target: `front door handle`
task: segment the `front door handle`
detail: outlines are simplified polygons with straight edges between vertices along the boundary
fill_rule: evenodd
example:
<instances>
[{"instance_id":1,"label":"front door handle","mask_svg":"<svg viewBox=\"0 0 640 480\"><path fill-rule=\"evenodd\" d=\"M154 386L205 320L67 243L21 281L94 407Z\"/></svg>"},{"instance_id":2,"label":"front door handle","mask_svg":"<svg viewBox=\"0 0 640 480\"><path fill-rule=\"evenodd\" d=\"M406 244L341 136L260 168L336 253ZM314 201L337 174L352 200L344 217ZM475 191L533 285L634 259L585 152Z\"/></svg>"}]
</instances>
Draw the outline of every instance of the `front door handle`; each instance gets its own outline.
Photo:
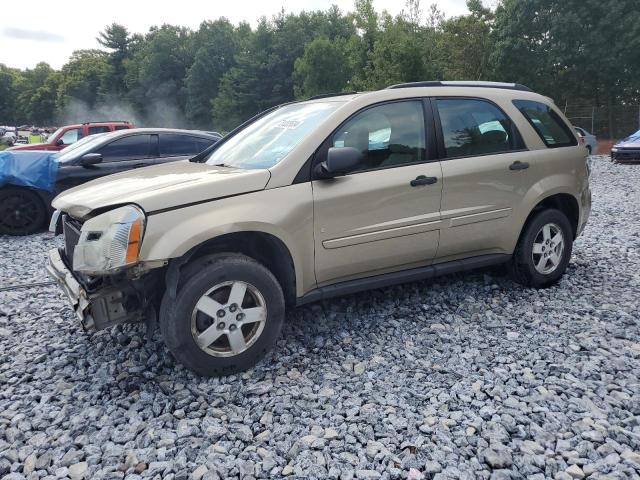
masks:
<instances>
[{"instance_id":1,"label":"front door handle","mask_svg":"<svg viewBox=\"0 0 640 480\"><path fill-rule=\"evenodd\" d=\"M510 170L524 170L529 168L529 163L525 162L518 161L514 161L509 167Z\"/></svg>"},{"instance_id":2,"label":"front door handle","mask_svg":"<svg viewBox=\"0 0 640 480\"><path fill-rule=\"evenodd\" d=\"M421 175L410 181L410 185L413 187L427 185L431 185L437 183L437 177L427 177L423 175Z\"/></svg>"}]
</instances>

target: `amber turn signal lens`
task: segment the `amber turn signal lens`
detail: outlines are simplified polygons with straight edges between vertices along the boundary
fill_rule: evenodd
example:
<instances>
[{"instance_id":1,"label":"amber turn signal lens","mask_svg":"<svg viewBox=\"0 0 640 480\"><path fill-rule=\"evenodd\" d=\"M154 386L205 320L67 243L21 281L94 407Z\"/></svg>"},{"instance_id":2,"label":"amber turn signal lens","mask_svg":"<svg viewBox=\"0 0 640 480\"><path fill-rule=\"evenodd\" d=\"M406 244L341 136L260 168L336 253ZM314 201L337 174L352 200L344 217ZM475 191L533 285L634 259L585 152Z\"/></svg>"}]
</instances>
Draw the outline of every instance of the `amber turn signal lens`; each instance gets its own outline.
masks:
<instances>
[{"instance_id":1,"label":"amber turn signal lens","mask_svg":"<svg viewBox=\"0 0 640 480\"><path fill-rule=\"evenodd\" d=\"M130 228L127 249L126 254L125 263L128 264L136 262L138 257L141 240L142 224L141 226L142 220L138 219L132 223Z\"/></svg>"}]
</instances>

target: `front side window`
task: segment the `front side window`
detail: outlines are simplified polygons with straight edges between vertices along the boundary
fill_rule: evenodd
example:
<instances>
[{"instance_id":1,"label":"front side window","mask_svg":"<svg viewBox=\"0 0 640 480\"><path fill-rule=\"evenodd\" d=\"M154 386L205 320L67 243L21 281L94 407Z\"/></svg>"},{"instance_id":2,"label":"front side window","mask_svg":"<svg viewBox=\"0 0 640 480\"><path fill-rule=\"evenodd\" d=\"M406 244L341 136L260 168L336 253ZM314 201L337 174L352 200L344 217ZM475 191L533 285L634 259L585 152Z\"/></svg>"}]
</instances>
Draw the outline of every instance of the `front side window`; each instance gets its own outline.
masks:
<instances>
[{"instance_id":1,"label":"front side window","mask_svg":"<svg viewBox=\"0 0 640 480\"><path fill-rule=\"evenodd\" d=\"M110 128L107 126L90 126L88 129L88 135L93 135L95 134L109 132Z\"/></svg>"},{"instance_id":2,"label":"front side window","mask_svg":"<svg viewBox=\"0 0 640 480\"><path fill-rule=\"evenodd\" d=\"M159 139L159 150L160 156L181 156L194 155L201 152L209 146L214 143L214 140L208 140L195 137L189 135L171 134L160 134Z\"/></svg>"},{"instance_id":3,"label":"front side window","mask_svg":"<svg viewBox=\"0 0 640 480\"><path fill-rule=\"evenodd\" d=\"M437 106L441 124L446 156L450 158L492 154L514 150L519 148L511 120L499 109L485 100L459 98L461 99L437 99Z\"/></svg>"},{"instance_id":4,"label":"front side window","mask_svg":"<svg viewBox=\"0 0 640 480\"><path fill-rule=\"evenodd\" d=\"M82 130L81 128L75 128L66 131L60 139L64 145L70 145L74 143L83 137Z\"/></svg>"},{"instance_id":5,"label":"front side window","mask_svg":"<svg viewBox=\"0 0 640 480\"><path fill-rule=\"evenodd\" d=\"M405 101L385 104L369 108L358 114L341 126L333 136L331 143L333 147L351 147L355 148L363 153L363 159L360 165L353 171L358 171L389 167L424 162L426 158L424 118L422 103L418 101Z\"/></svg>"},{"instance_id":6,"label":"front side window","mask_svg":"<svg viewBox=\"0 0 640 480\"><path fill-rule=\"evenodd\" d=\"M334 101L332 102L319 102L285 105L269 113L246 126L231 137L227 139L209 155L205 162L210 165L221 165L249 169L261 169L273 167L287 155L299 142L309 134L343 103Z\"/></svg>"},{"instance_id":7,"label":"front side window","mask_svg":"<svg viewBox=\"0 0 640 480\"><path fill-rule=\"evenodd\" d=\"M99 149L95 152L102 154L103 161L116 161L142 159L150 157L150 135L133 135L115 140Z\"/></svg>"},{"instance_id":8,"label":"front side window","mask_svg":"<svg viewBox=\"0 0 640 480\"><path fill-rule=\"evenodd\" d=\"M549 106L540 102L525 100L514 100L513 103L520 111L534 128L547 147L552 148L577 145L576 137L566 124L554 110Z\"/></svg>"}]
</instances>

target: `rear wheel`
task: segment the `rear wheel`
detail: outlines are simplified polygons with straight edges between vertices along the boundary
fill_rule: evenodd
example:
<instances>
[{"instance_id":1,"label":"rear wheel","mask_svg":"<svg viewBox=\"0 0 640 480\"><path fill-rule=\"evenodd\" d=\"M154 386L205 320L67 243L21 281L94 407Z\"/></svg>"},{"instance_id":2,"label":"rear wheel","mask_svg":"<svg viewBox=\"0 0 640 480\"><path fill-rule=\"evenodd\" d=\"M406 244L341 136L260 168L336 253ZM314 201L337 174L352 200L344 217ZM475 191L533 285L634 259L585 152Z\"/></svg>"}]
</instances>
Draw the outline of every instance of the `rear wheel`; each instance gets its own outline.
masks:
<instances>
[{"instance_id":1,"label":"rear wheel","mask_svg":"<svg viewBox=\"0 0 640 480\"><path fill-rule=\"evenodd\" d=\"M549 209L538 212L525 227L509 265L510 272L515 281L525 286L537 288L545 288L554 284L563 276L570 259L572 250L573 234L570 223L565 214L555 209Z\"/></svg>"},{"instance_id":2,"label":"rear wheel","mask_svg":"<svg viewBox=\"0 0 640 480\"><path fill-rule=\"evenodd\" d=\"M35 192L27 188L13 187L0 188L0 234L15 235L25 235L34 233L44 228L47 218L47 211L43 201Z\"/></svg>"},{"instance_id":3,"label":"rear wheel","mask_svg":"<svg viewBox=\"0 0 640 480\"><path fill-rule=\"evenodd\" d=\"M166 292L160 317L160 326L165 342L177 360L201 375L216 376L231 374L249 368L257 363L274 345L280 332L285 313L284 298L280 285L271 272L258 262L246 256L234 254L221 254L215 256L181 285L173 303Z\"/></svg>"}]
</instances>

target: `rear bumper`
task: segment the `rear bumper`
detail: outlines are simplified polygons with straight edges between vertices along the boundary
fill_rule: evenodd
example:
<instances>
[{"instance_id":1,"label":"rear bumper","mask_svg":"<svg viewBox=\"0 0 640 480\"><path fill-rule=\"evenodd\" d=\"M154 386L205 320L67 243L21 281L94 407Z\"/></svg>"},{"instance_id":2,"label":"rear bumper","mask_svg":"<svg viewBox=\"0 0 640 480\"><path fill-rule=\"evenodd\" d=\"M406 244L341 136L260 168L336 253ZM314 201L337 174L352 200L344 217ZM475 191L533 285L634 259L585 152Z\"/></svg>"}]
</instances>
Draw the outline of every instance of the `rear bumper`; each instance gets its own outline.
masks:
<instances>
[{"instance_id":1,"label":"rear bumper","mask_svg":"<svg viewBox=\"0 0 640 480\"><path fill-rule=\"evenodd\" d=\"M144 320L148 296L147 288L154 286L148 280L154 277L142 277L136 281L122 279L117 283L109 283L92 291L88 291L83 284L82 280L68 268L59 249L50 249L46 268L50 274L56 281L67 297L84 330L91 332L99 330L123 323L136 323Z\"/></svg>"}]
</instances>

